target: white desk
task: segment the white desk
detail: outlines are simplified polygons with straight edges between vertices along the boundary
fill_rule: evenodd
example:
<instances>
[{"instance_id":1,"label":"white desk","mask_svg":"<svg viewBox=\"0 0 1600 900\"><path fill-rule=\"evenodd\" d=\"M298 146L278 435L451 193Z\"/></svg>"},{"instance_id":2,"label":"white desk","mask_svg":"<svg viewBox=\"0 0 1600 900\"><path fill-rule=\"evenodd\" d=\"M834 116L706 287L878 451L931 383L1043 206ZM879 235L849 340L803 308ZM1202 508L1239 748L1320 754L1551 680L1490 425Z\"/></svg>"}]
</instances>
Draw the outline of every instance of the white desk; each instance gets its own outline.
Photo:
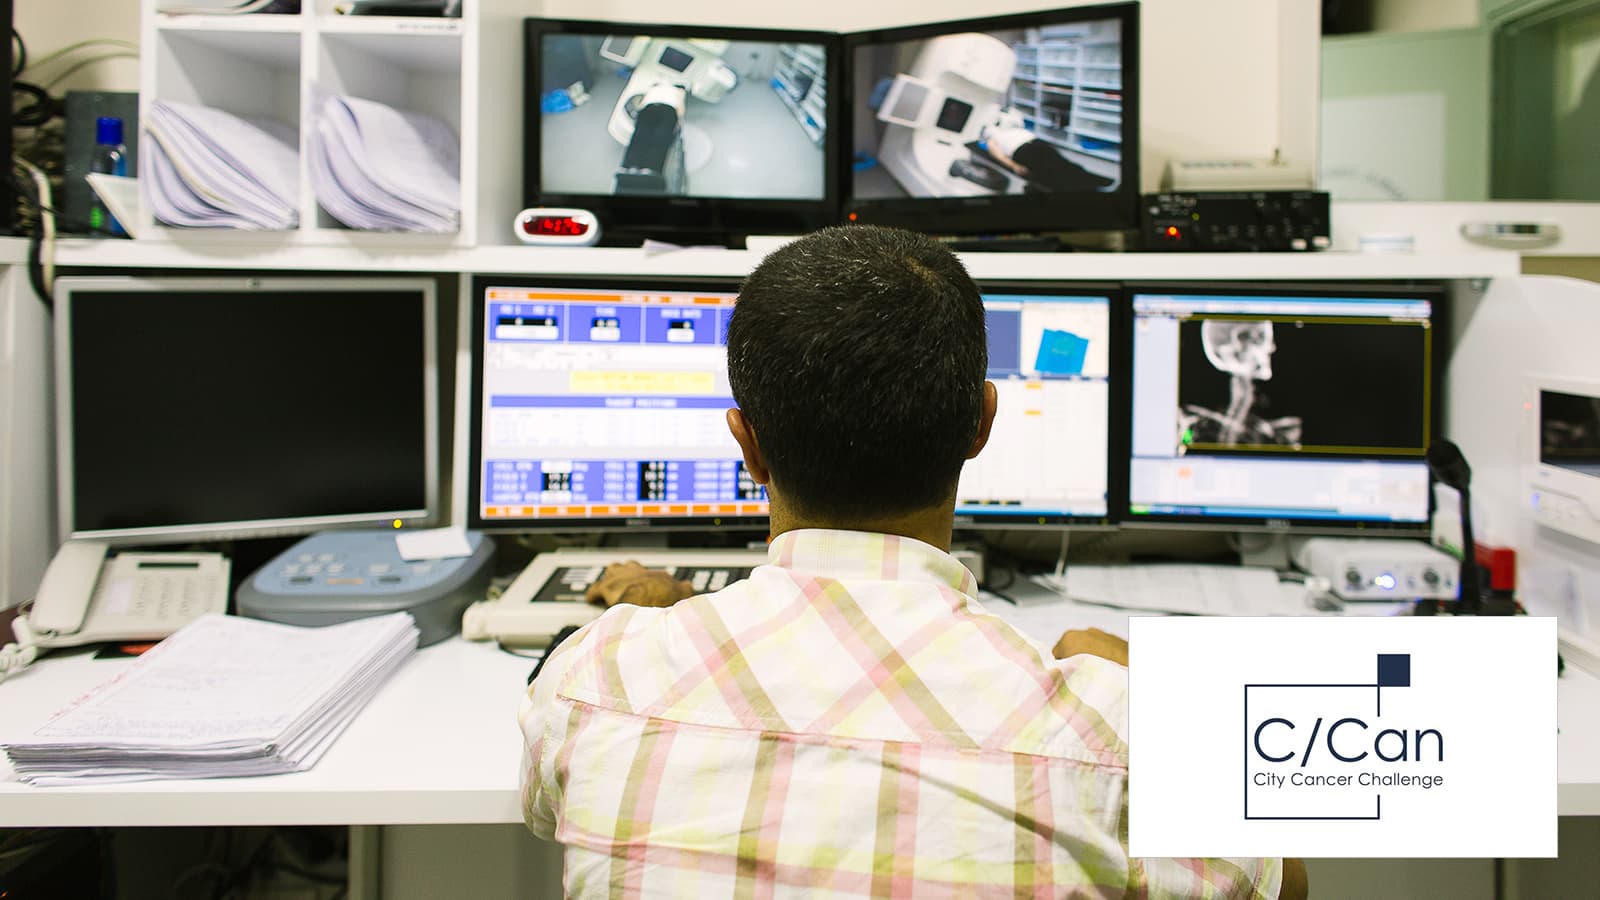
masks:
<instances>
[{"instance_id":1,"label":"white desk","mask_svg":"<svg viewBox=\"0 0 1600 900\"><path fill-rule=\"evenodd\" d=\"M151 826L307 824L420 824L519 823L518 773L521 745L514 714L533 662L456 638L422 650L398 673L310 772L281 776L40 789L17 782L8 764L0 761L0 826ZM1560 723L1558 808L1561 815L1600 815L1600 679L1570 665L1558 689ZM46 659L0 685L0 734L11 734L31 726L128 663L80 656ZM1114 611L1060 604L1061 625L1091 625L1125 633L1126 617Z\"/></svg>"}]
</instances>

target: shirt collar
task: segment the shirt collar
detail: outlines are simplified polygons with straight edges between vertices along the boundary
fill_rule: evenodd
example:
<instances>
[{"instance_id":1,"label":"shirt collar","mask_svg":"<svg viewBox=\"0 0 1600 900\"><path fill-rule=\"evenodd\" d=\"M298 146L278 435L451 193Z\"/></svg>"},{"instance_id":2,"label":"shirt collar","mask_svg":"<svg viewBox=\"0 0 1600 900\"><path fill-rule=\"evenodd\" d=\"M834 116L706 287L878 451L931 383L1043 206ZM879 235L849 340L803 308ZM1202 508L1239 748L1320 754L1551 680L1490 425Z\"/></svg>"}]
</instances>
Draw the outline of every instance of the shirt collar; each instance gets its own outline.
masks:
<instances>
[{"instance_id":1,"label":"shirt collar","mask_svg":"<svg viewBox=\"0 0 1600 900\"><path fill-rule=\"evenodd\" d=\"M865 580L923 582L947 585L969 596L976 596L977 586L971 572L952 556L924 542L909 537L879 533L821 529L799 529L786 532L773 539L769 546L769 561L773 565L792 570L842 580L856 579Z\"/></svg>"}]
</instances>

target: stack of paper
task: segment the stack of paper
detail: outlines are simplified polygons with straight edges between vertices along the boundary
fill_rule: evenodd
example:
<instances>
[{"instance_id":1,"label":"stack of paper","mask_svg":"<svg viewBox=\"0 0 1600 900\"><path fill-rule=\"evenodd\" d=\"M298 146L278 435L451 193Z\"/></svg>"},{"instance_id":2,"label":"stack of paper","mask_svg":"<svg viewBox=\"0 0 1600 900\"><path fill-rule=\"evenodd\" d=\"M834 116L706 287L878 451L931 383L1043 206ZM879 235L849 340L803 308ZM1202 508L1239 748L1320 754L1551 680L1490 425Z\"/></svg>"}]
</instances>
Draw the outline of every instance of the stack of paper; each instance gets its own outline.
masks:
<instances>
[{"instance_id":1,"label":"stack of paper","mask_svg":"<svg viewBox=\"0 0 1600 900\"><path fill-rule=\"evenodd\" d=\"M315 195L325 211L351 228L392 231L451 232L459 229L460 211L459 148L456 136L442 120L421 113L399 110L366 99L331 95L319 103L309 146L309 170Z\"/></svg>"},{"instance_id":2,"label":"stack of paper","mask_svg":"<svg viewBox=\"0 0 1600 900\"><path fill-rule=\"evenodd\" d=\"M147 195L156 218L164 223L182 226L274 230L292 229L298 224L297 199L299 193L297 139L293 128L268 119L248 119L217 109L182 102L153 100L144 128L153 140L144 148Z\"/></svg>"},{"instance_id":3,"label":"stack of paper","mask_svg":"<svg viewBox=\"0 0 1600 900\"><path fill-rule=\"evenodd\" d=\"M1175 564L1147 565L1068 565L1064 578L1040 575L1037 581L1073 601L1129 610L1197 615L1303 615L1307 610L1301 591L1281 587L1274 569L1236 566Z\"/></svg>"},{"instance_id":4,"label":"stack of paper","mask_svg":"<svg viewBox=\"0 0 1600 900\"><path fill-rule=\"evenodd\" d=\"M398 613L321 628L303 628L215 614L202 617L161 642L118 676L83 695L24 738L0 744L22 780L38 785L264 775L308 770L417 646L418 632L409 613Z\"/></svg>"}]
</instances>

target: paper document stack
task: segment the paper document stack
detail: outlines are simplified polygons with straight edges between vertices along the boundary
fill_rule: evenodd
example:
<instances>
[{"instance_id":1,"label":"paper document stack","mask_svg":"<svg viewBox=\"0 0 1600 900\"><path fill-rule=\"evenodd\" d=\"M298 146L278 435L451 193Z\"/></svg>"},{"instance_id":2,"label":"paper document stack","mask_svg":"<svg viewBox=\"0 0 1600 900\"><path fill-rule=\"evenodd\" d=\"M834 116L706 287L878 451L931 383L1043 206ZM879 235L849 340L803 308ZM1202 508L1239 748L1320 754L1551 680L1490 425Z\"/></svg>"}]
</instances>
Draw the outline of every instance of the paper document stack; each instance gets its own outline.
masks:
<instances>
[{"instance_id":1,"label":"paper document stack","mask_svg":"<svg viewBox=\"0 0 1600 900\"><path fill-rule=\"evenodd\" d=\"M1038 576L1041 583L1073 601L1130 610L1195 615L1301 615L1309 611L1295 586L1283 589L1273 569L1223 565L1159 564L1151 565L1068 565L1064 577Z\"/></svg>"},{"instance_id":2,"label":"paper document stack","mask_svg":"<svg viewBox=\"0 0 1600 900\"><path fill-rule=\"evenodd\" d=\"M328 96L319 103L309 146L309 171L315 195L323 208L339 222L356 229L444 233L459 230L461 196L458 140L447 124L432 116L396 109L373 101L347 96Z\"/></svg>"},{"instance_id":3,"label":"paper document stack","mask_svg":"<svg viewBox=\"0 0 1600 900\"><path fill-rule=\"evenodd\" d=\"M152 139L144 149L144 178L147 182L147 196L156 220L172 225L195 227L221 227L255 230L289 230L298 225L297 201L299 190L297 135L291 127L268 119L248 119L217 109L182 102L153 100L144 128Z\"/></svg>"},{"instance_id":4,"label":"paper document stack","mask_svg":"<svg viewBox=\"0 0 1600 900\"><path fill-rule=\"evenodd\" d=\"M78 698L24 738L0 744L23 781L44 786L106 782L266 775L308 770L417 646L418 632L409 613L398 613L319 628L304 628L216 614L202 617L164 640L117 676Z\"/></svg>"}]
</instances>

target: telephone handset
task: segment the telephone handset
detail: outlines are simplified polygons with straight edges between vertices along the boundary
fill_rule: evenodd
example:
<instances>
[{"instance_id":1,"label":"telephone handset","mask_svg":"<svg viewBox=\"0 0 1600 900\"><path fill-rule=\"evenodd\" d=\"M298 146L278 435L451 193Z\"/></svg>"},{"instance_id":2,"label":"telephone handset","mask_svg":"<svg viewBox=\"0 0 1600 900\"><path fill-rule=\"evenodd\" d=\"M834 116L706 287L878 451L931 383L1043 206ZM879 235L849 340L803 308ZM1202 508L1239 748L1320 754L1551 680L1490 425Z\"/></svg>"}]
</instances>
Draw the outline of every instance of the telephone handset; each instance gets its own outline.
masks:
<instances>
[{"instance_id":1,"label":"telephone handset","mask_svg":"<svg viewBox=\"0 0 1600 900\"><path fill-rule=\"evenodd\" d=\"M225 612L228 598L230 562L220 554L183 552L122 552L107 560L109 546L99 542L69 541L60 548L44 575L27 617L38 647L64 647L109 640L161 639L205 613Z\"/></svg>"}]
</instances>

